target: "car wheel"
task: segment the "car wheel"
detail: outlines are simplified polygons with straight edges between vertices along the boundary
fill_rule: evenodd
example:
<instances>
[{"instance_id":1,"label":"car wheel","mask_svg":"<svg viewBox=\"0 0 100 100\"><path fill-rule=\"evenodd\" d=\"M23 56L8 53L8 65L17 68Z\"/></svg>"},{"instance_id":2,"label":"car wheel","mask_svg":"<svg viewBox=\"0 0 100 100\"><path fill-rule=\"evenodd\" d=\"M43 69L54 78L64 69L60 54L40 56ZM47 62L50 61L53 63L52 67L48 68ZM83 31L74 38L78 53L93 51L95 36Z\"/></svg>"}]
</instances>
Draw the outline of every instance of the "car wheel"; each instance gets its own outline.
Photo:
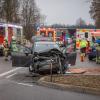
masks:
<instances>
[{"instance_id":1,"label":"car wheel","mask_svg":"<svg viewBox=\"0 0 100 100\"><path fill-rule=\"evenodd\" d=\"M92 57L88 57L89 61L93 60L92 59Z\"/></svg>"}]
</instances>

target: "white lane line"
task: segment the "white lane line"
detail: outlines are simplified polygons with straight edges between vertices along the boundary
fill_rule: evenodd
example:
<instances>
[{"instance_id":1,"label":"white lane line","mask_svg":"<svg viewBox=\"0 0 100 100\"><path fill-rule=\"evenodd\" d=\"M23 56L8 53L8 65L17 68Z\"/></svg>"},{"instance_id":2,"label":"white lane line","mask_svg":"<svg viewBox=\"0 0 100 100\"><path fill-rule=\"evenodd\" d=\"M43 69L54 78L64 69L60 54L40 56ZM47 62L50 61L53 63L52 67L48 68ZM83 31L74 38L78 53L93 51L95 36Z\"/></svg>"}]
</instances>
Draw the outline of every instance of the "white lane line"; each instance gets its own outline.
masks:
<instances>
[{"instance_id":1,"label":"white lane line","mask_svg":"<svg viewBox=\"0 0 100 100\"><path fill-rule=\"evenodd\" d=\"M5 72L1 74L0 73L0 77L2 77L13 72L22 68L23 67L19 67L14 69L13 69L9 71Z\"/></svg>"},{"instance_id":2,"label":"white lane line","mask_svg":"<svg viewBox=\"0 0 100 100\"><path fill-rule=\"evenodd\" d=\"M12 77L13 76L17 74L18 73L13 73L15 74L12 74L6 77L7 79Z\"/></svg>"},{"instance_id":3,"label":"white lane line","mask_svg":"<svg viewBox=\"0 0 100 100\"><path fill-rule=\"evenodd\" d=\"M25 86L33 87L34 86L29 84L23 83L17 83L17 84Z\"/></svg>"}]
</instances>

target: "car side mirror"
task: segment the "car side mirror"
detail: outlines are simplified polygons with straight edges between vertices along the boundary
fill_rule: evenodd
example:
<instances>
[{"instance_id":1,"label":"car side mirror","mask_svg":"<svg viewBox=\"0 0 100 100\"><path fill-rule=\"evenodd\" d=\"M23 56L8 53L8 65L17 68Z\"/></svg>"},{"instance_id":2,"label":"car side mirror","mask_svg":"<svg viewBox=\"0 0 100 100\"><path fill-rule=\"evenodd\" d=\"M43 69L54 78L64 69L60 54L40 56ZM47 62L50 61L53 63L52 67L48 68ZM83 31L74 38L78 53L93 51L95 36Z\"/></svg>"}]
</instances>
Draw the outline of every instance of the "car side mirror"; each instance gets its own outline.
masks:
<instances>
[{"instance_id":1,"label":"car side mirror","mask_svg":"<svg viewBox=\"0 0 100 100\"><path fill-rule=\"evenodd\" d=\"M28 50L25 50L24 52L27 57L29 54L30 54Z\"/></svg>"},{"instance_id":2,"label":"car side mirror","mask_svg":"<svg viewBox=\"0 0 100 100\"><path fill-rule=\"evenodd\" d=\"M30 54L27 52L25 52L25 55L28 56Z\"/></svg>"},{"instance_id":3,"label":"car side mirror","mask_svg":"<svg viewBox=\"0 0 100 100\"><path fill-rule=\"evenodd\" d=\"M32 54L32 50L29 48L25 48L24 52L27 57L29 54Z\"/></svg>"}]
</instances>

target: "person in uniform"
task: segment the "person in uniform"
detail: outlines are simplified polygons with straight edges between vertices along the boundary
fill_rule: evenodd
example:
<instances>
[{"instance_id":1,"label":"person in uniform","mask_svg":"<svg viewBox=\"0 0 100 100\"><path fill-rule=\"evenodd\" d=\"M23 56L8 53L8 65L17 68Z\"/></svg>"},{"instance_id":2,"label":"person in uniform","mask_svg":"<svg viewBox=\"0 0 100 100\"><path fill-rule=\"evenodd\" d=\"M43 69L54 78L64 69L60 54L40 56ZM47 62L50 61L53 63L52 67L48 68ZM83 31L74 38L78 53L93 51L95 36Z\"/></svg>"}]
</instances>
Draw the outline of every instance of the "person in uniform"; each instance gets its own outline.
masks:
<instances>
[{"instance_id":1,"label":"person in uniform","mask_svg":"<svg viewBox=\"0 0 100 100\"><path fill-rule=\"evenodd\" d=\"M12 59L12 53L18 52L18 50L16 38L15 36L12 36L12 39L10 45L10 50L11 54L10 52L11 56L11 61Z\"/></svg>"},{"instance_id":2,"label":"person in uniform","mask_svg":"<svg viewBox=\"0 0 100 100\"><path fill-rule=\"evenodd\" d=\"M83 38L80 42L80 50L81 54L80 58L82 59L80 59L83 63L84 59L85 55L86 57L86 53L87 41L84 39Z\"/></svg>"},{"instance_id":3,"label":"person in uniform","mask_svg":"<svg viewBox=\"0 0 100 100\"><path fill-rule=\"evenodd\" d=\"M16 37L12 36L12 39L10 45L11 52L17 52L18 51L17 44Z\"/></svg>"},{"instance_id":4,"label":"person in uniform","mask_svg":"<svg viewBox=\"0 0 100 100\"><path fill-rule=\"evenodd\" d=\"M8 61L8 57L9 49L8 40L9 39L5 38L3 44L4 49L3 50L5 58L5 61Z\"/></svg>"},{"instance_id":5,"label":"person in uniform","mask_svg":"<svg viewBox=\"0 0 100 100\"><path fill-rule=\"evenodd\" d=\"M100 38L96 40L97 45L96 48L96 63L100 63Z\"/></svg>"}]
</instances>

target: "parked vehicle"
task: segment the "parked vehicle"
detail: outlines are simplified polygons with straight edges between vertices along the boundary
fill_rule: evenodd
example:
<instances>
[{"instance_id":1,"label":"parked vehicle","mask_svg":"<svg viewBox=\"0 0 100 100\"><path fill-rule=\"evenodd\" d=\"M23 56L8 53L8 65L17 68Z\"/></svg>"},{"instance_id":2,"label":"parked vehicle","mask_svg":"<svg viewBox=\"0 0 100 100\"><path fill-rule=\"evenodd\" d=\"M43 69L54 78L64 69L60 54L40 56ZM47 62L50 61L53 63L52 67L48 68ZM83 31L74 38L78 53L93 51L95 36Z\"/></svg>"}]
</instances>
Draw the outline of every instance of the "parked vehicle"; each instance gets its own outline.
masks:
<instances>
[{"instance_id":1,"label":"parked vehicle","mask_svg":"<svg viewBox=\"0 0 100 100\"><path fill-rule=\"evenodd\" d=\"M91 60L95 60L96 58L96 48L94 47L90 47L89 50L88 55L88 59Z\"/></svg>"},{"instance_id":2,"label":"parked vehicle","mask_svg":"<svg viewBox=\"0 0 100 100\"><path fill-rule=\"evenodd\" d=\"M4 38L7 38L8 42L9 45L10 43L13 35L14 36L15 36L18 41L22 41L23 33L23 27L20 25L12 24L4 23L0 23L0 55L3 55L3 46Z\"/></svg>"}]
</instances>

